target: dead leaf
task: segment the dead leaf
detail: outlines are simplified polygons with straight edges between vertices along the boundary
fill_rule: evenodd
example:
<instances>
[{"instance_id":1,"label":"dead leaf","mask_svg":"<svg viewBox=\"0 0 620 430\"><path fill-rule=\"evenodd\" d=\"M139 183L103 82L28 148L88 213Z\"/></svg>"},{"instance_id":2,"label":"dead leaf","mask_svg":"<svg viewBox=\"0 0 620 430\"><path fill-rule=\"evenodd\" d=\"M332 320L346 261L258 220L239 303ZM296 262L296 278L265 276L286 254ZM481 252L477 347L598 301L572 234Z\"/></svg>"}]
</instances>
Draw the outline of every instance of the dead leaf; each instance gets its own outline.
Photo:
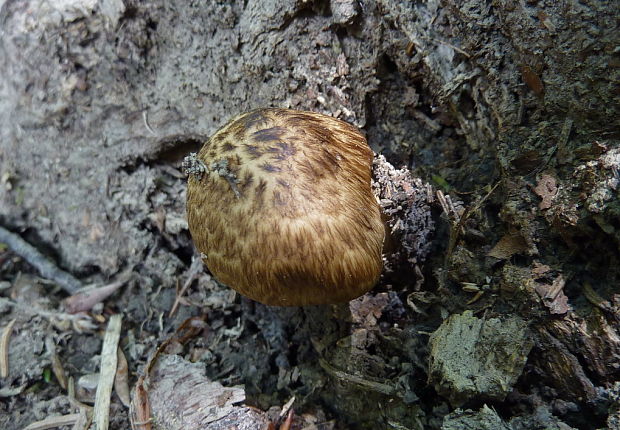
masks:
<instances>
[{"instance_id":1,"label":"dead leaf","mask_svg":"<svg viewBox=\"0 0 620 430\"><path fill-rule=\"evenodd\" d=\"M543 174L539 180L537 186L533 190L542 200L539 205L540 210L544 210L550 208L554 199L557 194L558 190L557 183L556 179L551 176L547 174Z\"/></svg>"},{"instance_id":2,"label":"dead leaf","mask_svg":"<svg viewBox=\"0 0 620 430\"><path fill-rule=\"evenodd\" d=\"M563 289L565 285L565 281L562 275L559 275L553 282L551 285L537 283L534 288L541 298L546 307L548 308L551 314L561 315L567 313L571 308L568 302L568 297L564 294Z\"/></svg>"},{"instance_id":3,"label":"dead leaf","mask_svg":"<svg viewBox=\"0 0 620 430\"><path fill-rule=\"evenodd\" d=\"M389 304L389 298L387 293L380 293L376 295L365 295L350 302L349 305L353 322L355 323L372 326L376 325L377 321L381 316L385 307Z\"/></svg>"},{"instance_id":4,"label":"dead leaf","mask_svg":"<svg viewBox=\"0 0 620 430\"><path fill-rule=\"evenodd\" d=\"M532 91L535 95L539 96L543 94L544 90L544 85L541 79L535 71L531 67L527 65L523 65L521 68L522 79Z\"/></svg>"},{"instance_id":5,"label":"dead leaf","mask_svg":"<svg viewBox=\"0 0 620 430\"><path fill-rule=\"evenodd\" d=\"M93 287L82 290L72 295L64 300L64 306L68 313L73 314L90 310L94 305L103 301L110 296L131 279L133 268L130 268L119 275L116 281L101 287Z\"/></svg>"},{"instance_id":6,"label":"dead leaf","mask_svg":"<svg viewBox=\"0 0 620 430\"><path fill-rule=\"evenodd\" d=\"M116 393L123 404L127 407L129 407L131 402L130 395L128 380L129 375L128 372L128 364L124 354L120 347L117 350L117 371L115 377L114 384L114 388Z\"/></svg>"}]
</instances>

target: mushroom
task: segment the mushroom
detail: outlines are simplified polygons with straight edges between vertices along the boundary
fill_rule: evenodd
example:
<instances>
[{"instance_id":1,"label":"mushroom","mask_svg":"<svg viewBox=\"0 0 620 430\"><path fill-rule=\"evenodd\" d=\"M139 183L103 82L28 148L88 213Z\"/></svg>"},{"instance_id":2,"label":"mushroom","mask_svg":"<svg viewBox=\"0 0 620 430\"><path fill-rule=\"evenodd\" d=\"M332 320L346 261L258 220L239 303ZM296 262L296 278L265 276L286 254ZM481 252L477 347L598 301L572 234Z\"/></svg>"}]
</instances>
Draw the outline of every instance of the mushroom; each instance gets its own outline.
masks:
<instances>
[{"instance_id":1,"label":"mushroom","mask_svg":"<svg viewBox=\"0 0 620 430\"><path fill-rule=\"evenodd\" d=\"M371 173L373 154L361 132L353 125L322 114L285 109L268 108L255 110L235 117L209 138L198 153L186 157L184 167L189 176L187 195L187 213L190 232L197 248L202 254L204 262L216 279L252 299L268 305L295 306L346 302L362 295L376 284L382 269L382 252L385 230L379 206L371 188Z\"/></svg>"}]
</instances>

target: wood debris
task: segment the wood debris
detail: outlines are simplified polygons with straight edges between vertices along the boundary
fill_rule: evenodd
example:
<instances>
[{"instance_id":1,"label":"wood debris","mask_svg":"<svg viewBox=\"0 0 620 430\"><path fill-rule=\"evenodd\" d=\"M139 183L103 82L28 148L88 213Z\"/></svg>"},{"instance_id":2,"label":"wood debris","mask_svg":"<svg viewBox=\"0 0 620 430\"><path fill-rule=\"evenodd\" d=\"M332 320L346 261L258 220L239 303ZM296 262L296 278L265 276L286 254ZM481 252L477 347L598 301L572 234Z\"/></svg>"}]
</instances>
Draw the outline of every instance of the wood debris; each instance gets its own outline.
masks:
<instances>
[{"instance_id":1,"label":"wood debris","mask_svg":"<svg viewBox=\"0 0 620 430\"><path fill-rule=\"evenodd\" d=\"M540 283L535 284L535 289L545 305L549 310L551 314L564 314L572 309L568 303L568 297L564 294L563 289L565 285L565 281L562 275L560 275L554 279L551 285Z\"/></svg>"},{"instance_id":2,"label":"wood debris","mask_svg":"<svg viewBox=\"0 0 620 430\"><path fill-rule=\"evenodd\" d=\"M556 179L550 175L544 173L540 178L536 186L533 190L542 200L539 205L539 209L543 210L551 208L553 202L558 192L558 188Z\"/></svg>"},{"instance_id":3,"label":"wood debris","mask_svg":"<svg viewBox=\"0 0 620 430\"><path fill-rule=\"evenodd\" d=\"M109 425L109 415L110 399L117 369L117 352L121 328L122 316L118 314L110 317L107 329L105 335L101 354L100 375L96 395L94 411L94 420L97 430L107 430Z\"/></svg>"},{"instance_id":4,"label":"wood debris","mask_svg":"<svg viewBox=\"0 0 620 430\"><path fill-rule=\"evenodd\" d=\"M170 430L192 429L196 428L214 430L220 430L234 428L267 428L269 420L265 413L239 404L245 400L245 390L241 387L225 387L217 382L211 381L205 376L203 366L186 361L179 356L173 355L161 355L153 369L150 375L148 396L153 418L161 427ZM144 426L136 428L141 430L148 428Z\"/></svg>"}]
</instances>

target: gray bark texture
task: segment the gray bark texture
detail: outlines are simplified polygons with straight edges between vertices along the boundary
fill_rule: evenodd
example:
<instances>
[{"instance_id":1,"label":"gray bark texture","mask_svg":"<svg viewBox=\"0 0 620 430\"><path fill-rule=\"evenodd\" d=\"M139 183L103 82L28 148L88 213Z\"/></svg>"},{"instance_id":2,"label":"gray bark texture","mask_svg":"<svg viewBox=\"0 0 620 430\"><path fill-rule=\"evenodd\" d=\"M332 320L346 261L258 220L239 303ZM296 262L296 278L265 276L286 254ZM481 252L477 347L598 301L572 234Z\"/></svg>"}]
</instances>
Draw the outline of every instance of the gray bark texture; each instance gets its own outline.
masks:
<instances>
[{"instance_id":1,"label":"gray bark texture","mask_svg":"<svg viewBox=\"0 0 620 430\"><path fill-rule=\"evenodd\" d=\"M152 350L187 317L204 313L209 327L202 336L173 352L207 370L195 376L228 387L244 385L247 404L262 410L282 405L295 395L294 411L317 428L465 429L470 428L612 428L620 423L620 92L620 37L617 2L598 0L427 0L246 0L216 1L110 0L0 0L0 226L25 240L63 271L87 284L102 284L130 267L136 274L129 284L92 313L99 324L111 313L124 312L121 346L128 357L132 384ZM205 273L189 272L194 251L185 216L185 179L180 170L182 160L232 117L248 110L270 106L316 111L351 122L364 130L371 148L398 168L410 169L415 184L429 183L433 219L408 220L404 228L436 226L433 238L425 230L401 234L411 238L410 251L424 250L425 256L399 258L373 291L345 306L306 308L269 308L241 298ZM29 325L55 333L65 371L76 377L92 372L100 342L96 332L69 327L51 316L65 292L22 288L21 271L47 276L17 257L20 252L0 244L0 299L0 328L16 318L9 361L22 361ZM21 428L50 414L71 413L68 402L52 402L63 390L52 387L0 398L0 428ZM11 376L0 382L0 393L37 384L37 376L11 365ZM128 428L128 414L113 397L110 428ZM189 285L177 314L169 313L181 284ZM404 208L387 200L381 203L396 213Z\"/></svg>"}]
</instances>

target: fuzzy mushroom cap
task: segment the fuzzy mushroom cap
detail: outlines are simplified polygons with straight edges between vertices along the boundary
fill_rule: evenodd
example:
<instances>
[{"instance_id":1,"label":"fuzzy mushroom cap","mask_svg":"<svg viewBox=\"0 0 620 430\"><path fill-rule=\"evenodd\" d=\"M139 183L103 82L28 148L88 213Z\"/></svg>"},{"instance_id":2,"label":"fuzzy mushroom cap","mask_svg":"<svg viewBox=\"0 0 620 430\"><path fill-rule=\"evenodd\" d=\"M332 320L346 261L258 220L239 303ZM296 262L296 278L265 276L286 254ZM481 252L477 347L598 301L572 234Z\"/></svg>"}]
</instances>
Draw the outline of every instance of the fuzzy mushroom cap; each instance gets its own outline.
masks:
<instances>
[{"instance_id":1,"label":"fuzzy mushroom cap","mask_svg":"<svg viewBox=\"0 0 620 430\"><path fill-rule=\"evenodd\" d=\"M259 109L234 118L210 138L197 155L199 174L190 174L187 195L187 210L190 232L199 251L206 255L204 261L215 278L254 300L270 305L292 306L346 302L363 294L374 286L382 269L382 248L385 232L379 207L371 189L371 169L373 154L364 137L357 128L347 123L322 114L284 109Z\"/></svg>"}]
</instances>

